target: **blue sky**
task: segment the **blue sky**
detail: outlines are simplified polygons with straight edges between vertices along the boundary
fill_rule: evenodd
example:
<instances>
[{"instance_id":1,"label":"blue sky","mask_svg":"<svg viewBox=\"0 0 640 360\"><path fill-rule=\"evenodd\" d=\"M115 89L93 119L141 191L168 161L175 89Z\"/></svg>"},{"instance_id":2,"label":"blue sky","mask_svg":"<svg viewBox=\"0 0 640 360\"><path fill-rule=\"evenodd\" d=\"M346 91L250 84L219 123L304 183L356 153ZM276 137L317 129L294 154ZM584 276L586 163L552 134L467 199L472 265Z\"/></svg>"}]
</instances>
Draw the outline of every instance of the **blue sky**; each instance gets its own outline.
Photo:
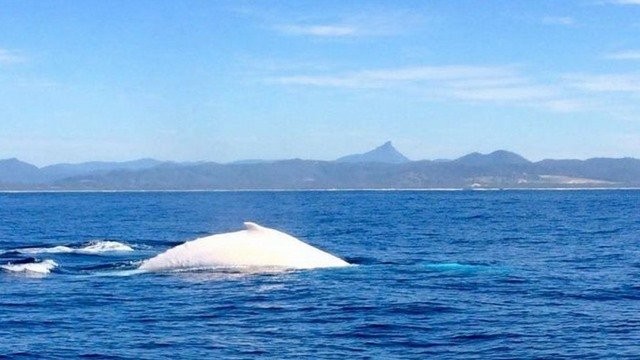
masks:
<instances>
[{"instance_id":1,"label":"blue sky","mask_svg":"<svg viewBox=\"0 0 640 360\"><path fill-rule=\"evenodd\" d=\"M328 160L347 154L366 151L389 140L411 159L455 158L472 151L512 150L534 161L545 158L640 157L640 0L504 1L441 0L437 1L44 1L0 1L0 158L16 157L38 165L93 160L126 160L144 157L181 161L190 160L229 161L250 158L282 159L295 157Z\"/></svg>"}]
</instances>

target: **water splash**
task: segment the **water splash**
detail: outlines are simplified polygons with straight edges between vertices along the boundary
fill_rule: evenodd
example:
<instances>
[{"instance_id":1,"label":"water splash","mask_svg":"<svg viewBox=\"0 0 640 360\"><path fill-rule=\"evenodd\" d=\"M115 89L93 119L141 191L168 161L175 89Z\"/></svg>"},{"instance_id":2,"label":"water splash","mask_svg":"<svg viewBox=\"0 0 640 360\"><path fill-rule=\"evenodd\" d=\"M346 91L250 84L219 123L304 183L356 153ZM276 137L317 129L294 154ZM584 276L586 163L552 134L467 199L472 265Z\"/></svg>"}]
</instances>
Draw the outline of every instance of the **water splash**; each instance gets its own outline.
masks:
<instances>
[{"instance_id":1,"label":"water splash","mask_svg":"<svg viewBox=\"0 0 640 360\"><path fill-rule=\"evenodd\" d=\"M58 265L55 261L48 259L44 260L24 263L12 263L10 262L4 265L0 265L0 268L4 270L9 272L20 273L45 274L49 274L52 270L58 266Z\"/></svg>"},{"instance_id":2,"label":"water splash","mask_svg":"<svg viewBox=\"0 0 640 360\"><path fill-rule=\"evenodd\" d=\"M23 248L10 250L11 252L15 252L23 254L41 254L45 253L52 254L68 254L72 253L83 254L99 254L111 252L131 252L135 250L132 247L126 244L115 241L109 241L103 240L101 241L94 241L86 245L79 247L62 246L44 247Z\"/></svg>"}]
</instances>

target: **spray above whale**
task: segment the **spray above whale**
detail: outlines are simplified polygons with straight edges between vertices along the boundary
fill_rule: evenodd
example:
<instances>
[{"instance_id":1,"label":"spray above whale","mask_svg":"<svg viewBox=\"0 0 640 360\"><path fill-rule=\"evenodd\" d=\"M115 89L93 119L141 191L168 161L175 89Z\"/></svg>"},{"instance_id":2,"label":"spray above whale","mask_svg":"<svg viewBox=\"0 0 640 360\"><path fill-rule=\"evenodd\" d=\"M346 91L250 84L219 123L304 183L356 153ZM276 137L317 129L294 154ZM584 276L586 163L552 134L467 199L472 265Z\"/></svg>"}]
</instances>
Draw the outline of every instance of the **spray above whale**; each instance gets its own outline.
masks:
<instances>
[{"instance_id":1,"label":"spray above whale","mask_svg":"<svg viewBox=\"0 0 640 360\"><path fill-rule=\"evenodd\" d=\"M155 271L220 267L257 267L299 269L306 269L350 266L347 262L335 256L314 247L288 234L249 222L245 222L245 230L234 232L218 234L196 239L174 247L154 257L142 262L139 269L146 271Z\"/></svg>"}]
</instances>

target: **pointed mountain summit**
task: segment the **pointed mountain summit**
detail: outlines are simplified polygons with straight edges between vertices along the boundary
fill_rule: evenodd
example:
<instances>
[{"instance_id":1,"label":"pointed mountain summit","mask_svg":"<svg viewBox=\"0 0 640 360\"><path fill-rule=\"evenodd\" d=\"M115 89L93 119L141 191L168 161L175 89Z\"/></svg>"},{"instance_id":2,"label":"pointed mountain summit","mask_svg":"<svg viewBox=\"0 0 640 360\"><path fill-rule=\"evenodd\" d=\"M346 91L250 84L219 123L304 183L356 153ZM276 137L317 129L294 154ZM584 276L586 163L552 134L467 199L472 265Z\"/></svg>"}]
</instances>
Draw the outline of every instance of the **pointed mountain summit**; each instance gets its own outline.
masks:
<instances>
[{"instance_id":1,"label":"pointed mountain summit","mask_svg":"<svg viewBox=\"0 0 640 360\"><path fill-rule=\"evenodd\" d=\"M455 160L456 163L471 166L492 166L515 165L524 165L531 164L531 162L523 157L515 153L503 150L499 150L488 154L483 154L476 152L463 156Z\"/></svg>"},{"instance_id":2,"label":"pointed mountain summit","mask_svg":"<svg viewBox=\"0 0 640 360\"><path fill-rule=\"evenodd\" d=\"M366 153L349 155L337 159L336 162L351 163L370 163L374 162L379 163L389 163L396 164L409 162L410 160L397 150L389 140L386 143Z\"/></svg>"}]
</instances>

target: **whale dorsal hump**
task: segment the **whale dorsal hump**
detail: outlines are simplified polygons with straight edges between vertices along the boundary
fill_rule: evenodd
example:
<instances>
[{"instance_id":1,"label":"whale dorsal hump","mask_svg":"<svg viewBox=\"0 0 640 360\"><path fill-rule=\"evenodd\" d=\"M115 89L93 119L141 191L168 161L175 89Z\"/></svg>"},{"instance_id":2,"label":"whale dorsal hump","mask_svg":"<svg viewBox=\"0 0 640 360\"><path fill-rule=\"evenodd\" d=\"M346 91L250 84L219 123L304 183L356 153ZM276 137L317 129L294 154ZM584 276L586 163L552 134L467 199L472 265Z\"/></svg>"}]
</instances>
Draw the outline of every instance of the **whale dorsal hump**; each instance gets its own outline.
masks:
<instances>
[{"instance_id":1,"label":"whale dorsal hump","mask_svg":"<svg viewBox=\"0 0 640 360\"><path fill-rule=\"evenodd\" d=\"M244 222L244 223L246 230L251 231L260 231L264 229L263 227L255 223L251 222Z\"/></svg>"}]
</instances>

